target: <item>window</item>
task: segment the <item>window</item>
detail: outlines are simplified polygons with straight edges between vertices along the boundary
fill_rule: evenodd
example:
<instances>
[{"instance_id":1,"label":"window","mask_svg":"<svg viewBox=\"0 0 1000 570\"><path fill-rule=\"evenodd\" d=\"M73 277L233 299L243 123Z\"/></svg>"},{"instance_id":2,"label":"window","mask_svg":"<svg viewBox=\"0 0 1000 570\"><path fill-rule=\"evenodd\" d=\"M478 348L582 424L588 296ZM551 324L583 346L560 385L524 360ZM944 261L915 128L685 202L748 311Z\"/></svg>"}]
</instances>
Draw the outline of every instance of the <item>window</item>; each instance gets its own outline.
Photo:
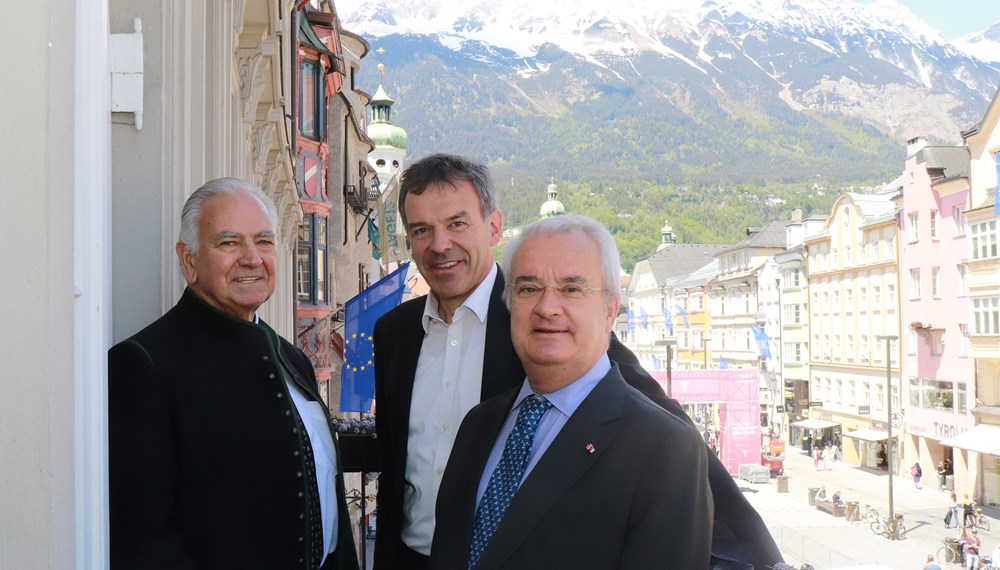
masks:
<instances>
[{"instance_id":1,"label":"window","mask_svg":"<svg viewBox=\"0 0 1000 570\"><path fill-rule=\"evenodd\" d=\"M323 111L325 107L325 98L324 83L321 78L321 70L319 61L305 59L300 62L299 123L299 130L302 136L315 140L320 140L323 132Z\"/></svg>"},{"instance_id":2,"label":"window","mask_svg":"<svg viewBox=\"0 0 1000 570\"><path fill-rule=\"evenodd\" d=\"M960 324L959 327L961 338L959 355L963 357L967 357L969 348L969 341L968 337L969 333L969 329L967 324Z\"/></svg>"},{"instance_id":3,"label":"window","mask_svg":"<svg viewBox=\"0 0 1000 570\"><path fill-rule=\"evenodd\" d=\"M918 230L919 214L915 212L908 215L908 234L910 243L919 241L919 232Z\"/></svg>"},{"instance_id":4,"label":"window","mask_svg":"<svg viewBox=\"0 0 1000 570\"><path fill-rule=\"evenodd\" d=\"M328 296L326 248L327 240L327 219L316 214L308 214L303 217L303 222L299 227L296 257L296 277L297 297L300 302L312 304L326 304Z\"/></svg>"},{"instance_id":5,"label":"window","mask_svg":"<svg viewBox=\"0 0 1000 570\"><path fill-rule=\"evenodd\" d=\"M910 384L911 394L910 400L912 405L918 405L926 409L932 409L944 411L955 411L955 383L951 381L922 378L911 378ZM915 392L918 397L913 397Z\"/></svg>"},{"instance_id":6,"label":"window","mask_svg":"<svg viewBox=\"0 0 1000 570\"><path fill-rule=\"evenodd\" d=\"M882 303L881 298L881 293L880 295L881 290L879 286L873 286L873 311L878 311L882 308L881 303Z\"/></svg>"},{"instance_id":7,"label":"window","mask_svg":"<svg viewBox=\"0 0 1000 570\"><path fill-rule=\"evenodd\" d=\"M785 324L798 324L801 322L800 311L801 304L786 304L783 308L783 316Z\"/></svg>"},{"instance_id":8,"label":"window","mask_svg":"<svg viewBox=\"0 0 1000 570\"><path fill-rule=\"evenodd\" d=\"M970 225L972 253L973 259L984 259L997 257L997 243L996 220L983 222Z\"/></svg>"},{"instance_id":9,"label":"window","mask_svg":"<svg viewBox=\"0 0 1000 570\"><path fill-rule=\"evenodd\" d=\"M867 312L868 306L867 288L863 286L859 288L859 312L863 313Z\"/></svg>"},{"instance_id":10,"label":"window","mask_svg":"<svg viewBox=\"0 0 1000 570\"><path fill-rule=\"evenodd\" d=\"M954 206L952 210L952 216L955 226L956 235L961 236L965 235L965 225L964 206Z\"/></svg>"},{"instance_id":11,"label":"window","mask_svg":"<svg viewBox=\"0 0 1000 570\"><path fill-rule=\"evenodd\" d=\"M891 284L887 286L887 311L894 311L896 305L896 301L895 286Z\"/></svg>"},{"instance_id":12,"label":"window","mask_svg":"<svg viewBox=\"0 0 1000 570\"><path fill-rule=\"evenodd\" d=\"M850 380L848 386L848 399L847 404L852 406L856 405L856 388L857 380Z\"/></svg>"},{"instance_id":13,"label":"window","mask_svg":"<svg viewBox=\"0 0 1000 570\"><path fill-rule=\"evenodd\" d=\"M939 355L943 354L944 348L944 331L931 331L932 349L932 355Z\"/></svg>"},{"instance_id":14,"label":"window","mask_svg":"<svg viewBox=\"0 0 1000 570\"><path fill-rule=\"evenodd\" d=\"M910 269L911 285L911 299L919 299L921 295L920 278L920 269Z\"/></svg>"},{"instance_id":15,"label":"window","mask_svg":"<svg viewBox=\"0 0 1000 570\"><path fill-rule=\"evenodd\" d=\"M880 240L872 240L872 262L876 262L880 261L881 256L880 247Z\"/></svg>"},{"instance_id":16,"label":"window","mask_svg":"<svg viewBox=\"0 0 1000 570\"><path fill-rule=\"evenodd\" d=\"M800 271L797 267L796 269L792 269L792 285L796 287L800 287Z\"/></svg>"},{"instance_id":17,"label":"window","mask_svg":"<svg viewBox=\"0 0 1000 570\"><path fill-rule=\"evenodd\" d=\"M959 284L959 295L962 296L966 295L968 293L967 276L967 266L963 264L958 266Z\"/></svg>"},{"instance_id":18,"label":"window","mask_svg":"<svg viewBox=\"0 0 1000 570\"><path fill-rule=\"evenodd\" d=\"M847 288L845 291L845 299L846 311L849 313L853 312L854 305L853 293L853 289Z\"/></svg>"},{"instance_id":19,"label":"window","mask_svg":"<svg viewBox=\"0 0 1000 570\"><path fill-rule=\"evenodd\" d=\"M858 406L870 405L870 384L867 382L861 382L861 394L860 399L857 403Z\"/></svg>"},{"instance_id":20,"label":"window","mask_svg":"<svg viewBox=\"0 0 1000 570\"><path fill-rule=\"evenodd\" d=\"M863 362L866 362L870 361L869 346L869 341L868 336L864 334L860 336L860 357Z\"/></svg>"},{"instance_id":21,"label":"window","mask_svg":"<svg viewBox=\"0 0 1000 570\"><path fill-rule=\"evenodd\" d=\"M896 255L894 248L894 237L886 237L886 242L887 258L891 259L895 257Z\"/></svg>"},{"instance_id":22,"label":"window","mask_svg":"<svg viewBox=\"0 0 1000 570\"><path fill-rule=\"evenodd\" d=\"M940 298L940 267L932 267L932 296L935 298Z\"/></svg>"},{"instance_id":23,"label":"window","mask_svg":"<svg viewBox=\"0 0 1000 570\"><path fill-rule=\"evenodd\" d=\"M931 239L938 239L938 210L930 210L930 235Z\"/></svg>"},{"instance_id":24,"label":"window","mask_svg":"<svg viewBox=\"0 0 1000 570\"><path fill-rule=\"evenodd\" d=\"M974 321L973 334L982 335L993 335L1000 334L1000 297L973 298L973 319Z\"/></svg>"},{"instance_id":25,"label":"window","mask_svg":"<svg viewBox=\"0 0 1000 570\"><path fill-rule=\"evenodd\" d=\"M858 250L858 264L865 264L867 261L867 254L868 244L862 243Z\"/></svg>"},{"instance_id":26,"label":"window","mask_svg":"<svg viewBox=\"0 0 1000 570\"><path fill-rule=\"evenodd\" d=\"M303 223L299 226L298 233L298 243L296 259L296 267L297 297L300 302L308 303L312 302L312 265L311 260L313 248L312 235L312 215L306 215L303 219Z\"/></svg>"},{"instance_id":27,"label":"window","mask_svg":"<svg viewBox=\"0 0 1000 570\"><path fill-rule=\"evenodd\" d=\"M843 403L843 381L840 379L836 379L835 384L835 402L839 403Z\"/></svg>"}]
</instances>

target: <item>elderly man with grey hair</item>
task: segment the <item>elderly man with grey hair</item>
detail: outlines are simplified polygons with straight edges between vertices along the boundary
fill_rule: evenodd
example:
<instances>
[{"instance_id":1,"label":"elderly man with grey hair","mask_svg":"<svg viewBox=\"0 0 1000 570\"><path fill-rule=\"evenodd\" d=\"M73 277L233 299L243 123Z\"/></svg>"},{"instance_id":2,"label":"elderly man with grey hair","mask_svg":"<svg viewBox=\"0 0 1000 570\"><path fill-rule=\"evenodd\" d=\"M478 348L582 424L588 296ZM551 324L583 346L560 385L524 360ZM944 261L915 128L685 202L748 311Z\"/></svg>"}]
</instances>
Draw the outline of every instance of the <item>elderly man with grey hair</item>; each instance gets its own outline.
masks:
<instances>
[{"instance_id":1,"label":"elderly man with grey hair","mask_svg":"<svg viewBox=\"0 0 1000 570\"><path fill-rule=\"evenodd\" d=\"M704 444L694 427L661 408L625 382L617 364L608 359L609 338L623 298L618 284L619 254L611 234L598 222L577 216L559 216L529 224L505 252L506 299L511 313L511 340L527 375L519 387L476 405L462 422L439 489L430 568L443 570L549 568L593 569L708 568L710 564L714 508Z\"/></svg>"},{"instance_id":2,"label":"elderly man with grey hair","mask_svg":"<svg viewBox=\"0 0 1000 570\"><path fill-rule=\"evenodd\" d=\"M306 356L257 317L257 309L274 293L277 253L274 204L257 186L239 179L224 178L208 182L192 194L183 207L181 234L175 250L188 285L178 303L157 321L109 350L110 545L112 567L145 570L166 568L354 570L358 568L336 445L327 409L319 396L314 372Z\"/></svg>"}]
</instances>

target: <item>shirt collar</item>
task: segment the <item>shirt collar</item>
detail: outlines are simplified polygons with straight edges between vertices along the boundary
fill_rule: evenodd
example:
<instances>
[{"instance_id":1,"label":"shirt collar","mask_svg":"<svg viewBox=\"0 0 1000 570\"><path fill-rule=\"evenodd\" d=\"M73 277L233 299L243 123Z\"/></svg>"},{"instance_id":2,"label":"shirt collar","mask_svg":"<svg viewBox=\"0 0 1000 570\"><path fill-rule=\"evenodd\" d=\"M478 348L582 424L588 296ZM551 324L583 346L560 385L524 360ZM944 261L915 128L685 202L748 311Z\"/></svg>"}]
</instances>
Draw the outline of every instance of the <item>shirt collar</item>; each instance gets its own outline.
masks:
<instances>
[{"instance_id":1,"label":"shirt collar","mask_svg":"<svg viewBox=\"0 0 1000 570\"><path fill-rule=\"evenodd\" d=\"M572 415L597 384L606 376L611 369L610 359L605 352L598 360L592 368L577 380L553 392L543 395L555 408L568 417ZM515 400L516 401L512 409L516 409L525 398L535 393L531 388L526 378Z\"/></svg>"},{"instance_id":2,"label":"shirt collar","mask_svg":"<svg viewBox=\"0 0 1000 570\"><path fill-rule=\"evenodd\" d=\"M498 274L498 268L495 262L492 269L457 310L456 315L464 307L472 311L479 319L481 323L486 321L493 288ZM429 326L432 319L441 321L438 310L440 302L432 291L428 296L421 321L425 334L429 334Z\"/></svg>"}]
</instances>

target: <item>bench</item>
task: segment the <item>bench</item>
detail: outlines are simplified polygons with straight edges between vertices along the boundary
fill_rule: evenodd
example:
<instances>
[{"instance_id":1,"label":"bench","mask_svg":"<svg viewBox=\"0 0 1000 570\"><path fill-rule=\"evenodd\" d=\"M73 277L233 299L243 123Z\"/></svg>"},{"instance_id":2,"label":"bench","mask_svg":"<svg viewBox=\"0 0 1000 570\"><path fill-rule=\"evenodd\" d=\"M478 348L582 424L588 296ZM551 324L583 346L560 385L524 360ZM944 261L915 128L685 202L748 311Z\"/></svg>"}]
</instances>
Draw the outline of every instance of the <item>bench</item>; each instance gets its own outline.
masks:
<instances>
[{"instance_id":1,"label":"bench","mask_svg":"<svg viewBox=\"0 0 1000 570\"><path fill-rule=\"evenodd\" d=\"M769 483L770 479L770 472L769 468L756 464L741 464L739 470L739 478L751 483Z\"/></svg>"},{"instance_id":2,"label":"bench","mask_svg":"<svg viewBox=\"0 0 1000 570\"><path fill-rule=\"evenodd\" d=\"M821 511L831 514L835 517L846 517L846 505L834 505L833 501L825 500L816 500L816 508Z\"/></svg>"}]
</instances>

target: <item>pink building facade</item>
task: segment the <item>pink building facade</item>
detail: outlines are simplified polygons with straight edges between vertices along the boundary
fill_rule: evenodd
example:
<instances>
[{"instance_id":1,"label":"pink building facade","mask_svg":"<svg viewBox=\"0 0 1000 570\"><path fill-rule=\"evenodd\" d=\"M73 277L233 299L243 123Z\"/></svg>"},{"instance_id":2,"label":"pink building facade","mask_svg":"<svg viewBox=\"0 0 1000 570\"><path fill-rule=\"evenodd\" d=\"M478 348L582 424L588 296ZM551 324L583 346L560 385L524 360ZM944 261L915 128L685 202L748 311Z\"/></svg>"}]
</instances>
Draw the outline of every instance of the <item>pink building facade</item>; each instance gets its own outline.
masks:
<instances>
[{"instance_id":1,"label":"pink building facade","mask_svg":"<svg viewBox=\"0 0 1000 570\"><path fill-rule=\"evenodd\" d=\"M907 466L918 461L927 477L927 484L936 483L937 466L944 460L953 465L954 475L945 481L948 486L963 489L966 470L961 457L940 442L972 428L976 420L970 410L975 407L975 362L968 350L969 312L960 309L968 306L965 264L969 253L964 215L969 206L969 153L965 147L929 147L922 138L911 140L901 183L900 212L900 287L901 315L900 324L904 420L903 457L907 458Z\"/></svg>"}]
</instances>

